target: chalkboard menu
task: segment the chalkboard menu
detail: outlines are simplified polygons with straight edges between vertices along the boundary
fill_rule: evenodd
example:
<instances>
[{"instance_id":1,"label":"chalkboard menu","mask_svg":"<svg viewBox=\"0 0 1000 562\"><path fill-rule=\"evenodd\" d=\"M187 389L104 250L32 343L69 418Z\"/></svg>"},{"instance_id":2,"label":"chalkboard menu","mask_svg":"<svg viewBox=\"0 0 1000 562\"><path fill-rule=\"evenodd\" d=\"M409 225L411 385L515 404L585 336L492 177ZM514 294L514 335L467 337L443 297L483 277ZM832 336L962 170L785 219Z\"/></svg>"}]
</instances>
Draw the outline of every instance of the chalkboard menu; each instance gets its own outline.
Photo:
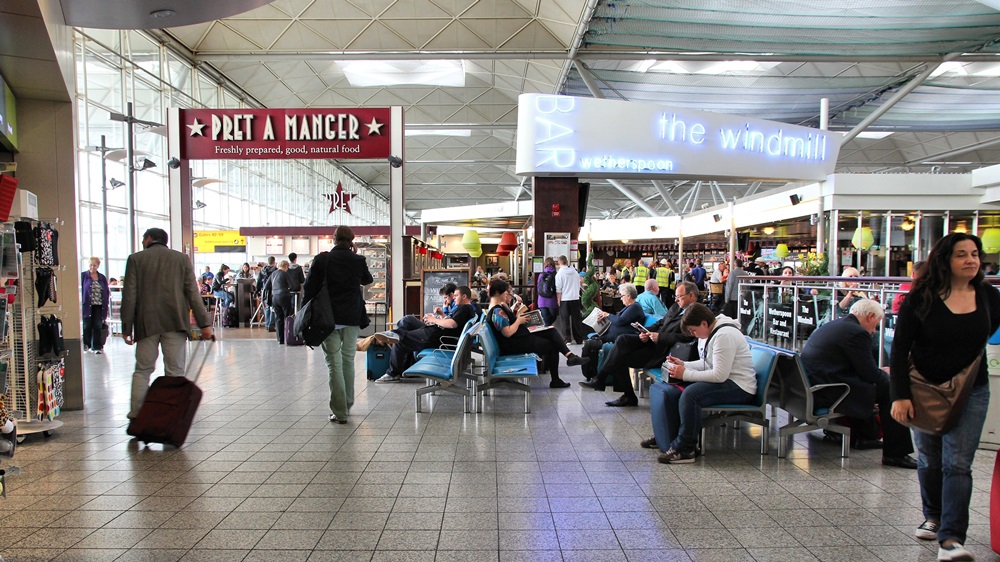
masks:
<instances>
[{"instance_id":1,"label":"chalkboard menu","mask_svg":"<svg viewBox=\"0 0 1000 562\"><path fill-rule=\"evenodd\" d=\"M450 282L458 286L469 285L470 281L469 270L424 270L422 274L421 292L423 301L422 314L432 313L436 307L441 307L443 298L440 295L440 289Z\"/></svg>"}]
</instances>

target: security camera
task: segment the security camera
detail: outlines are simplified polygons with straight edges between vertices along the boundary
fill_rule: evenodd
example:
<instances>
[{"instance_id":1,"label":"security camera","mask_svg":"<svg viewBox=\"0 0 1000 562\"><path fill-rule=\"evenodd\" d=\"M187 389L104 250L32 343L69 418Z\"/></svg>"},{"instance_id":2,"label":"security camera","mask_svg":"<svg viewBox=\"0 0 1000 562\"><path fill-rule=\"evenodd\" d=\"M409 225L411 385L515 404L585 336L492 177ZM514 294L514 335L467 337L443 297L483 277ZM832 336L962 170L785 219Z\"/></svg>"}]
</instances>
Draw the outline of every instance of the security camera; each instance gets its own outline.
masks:
<instances>
[{"instance_id":1,"label":"security camera","mask_svg":"<svg viewBox=\"0 0 1000 562\"><path fill-rule=\"evenodd\" d=\"M168 160L167 164L168 168L173 169L179 169L181 164L178 158L174 157L172 157Z\"/></svg>"},{"instance_id":2,"label":"security camera","mask_svg":"<svg viewBox=\"0 0 1000 562\"><path fill-rule=\"evenodd\" d=\"M397 156L391 155L388 157L388 161L393 168L401 168L403 163L402 159Z\"/></svg>"}]
</instances>

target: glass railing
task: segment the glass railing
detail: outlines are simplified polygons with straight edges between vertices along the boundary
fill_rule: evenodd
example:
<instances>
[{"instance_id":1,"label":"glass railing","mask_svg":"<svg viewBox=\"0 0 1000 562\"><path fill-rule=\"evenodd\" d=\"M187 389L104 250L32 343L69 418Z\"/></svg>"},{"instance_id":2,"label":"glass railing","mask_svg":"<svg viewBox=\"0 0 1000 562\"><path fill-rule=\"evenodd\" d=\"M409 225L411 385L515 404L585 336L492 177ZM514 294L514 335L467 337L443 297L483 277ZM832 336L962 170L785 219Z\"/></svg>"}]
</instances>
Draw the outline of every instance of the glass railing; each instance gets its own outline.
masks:
<instances>
[{"instance_id":1,"label":"glass railing","mask_svg":"<svg viewBox=\"0 0 1000 562\"><path fill-rule=\"evenodd\" d=\"M865 298L874 299L883 305L885 316L879 328L873 336L873 352L879 359L879 366L887 365L894 332L895 317L893 304L907 291L899 289L901 285L911 283L911 279L903 277L868 277L854 278L832 277L811 277L749 276L740 278L738 303L739 320L744 333L753 339L784 348L801 351L810 335L818 327L830 321L847 315L853 303Z\"/></svg>"}]
</instances>

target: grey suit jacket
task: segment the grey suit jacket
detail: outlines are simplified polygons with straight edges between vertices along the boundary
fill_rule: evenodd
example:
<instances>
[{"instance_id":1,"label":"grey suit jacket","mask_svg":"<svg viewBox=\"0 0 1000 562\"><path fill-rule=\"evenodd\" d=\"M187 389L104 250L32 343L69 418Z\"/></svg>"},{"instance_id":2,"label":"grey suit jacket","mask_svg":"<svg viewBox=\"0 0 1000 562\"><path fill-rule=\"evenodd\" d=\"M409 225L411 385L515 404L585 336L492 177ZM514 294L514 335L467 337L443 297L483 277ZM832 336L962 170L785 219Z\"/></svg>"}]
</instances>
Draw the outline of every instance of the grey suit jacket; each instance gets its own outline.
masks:
<instances>
[{"instance_id":1,"label":"grey suit jacket","mask_svg":"<svg viewBox=\"0 0 1000 562\"><path fill-rule=\"evenodd\" d=\"M131 255L126 264L121 313L123 335L132 335L135 341L166 332L187 332L190 328L189 311L193 311L199 327L209 327L212 322L199 293L190 259L186 255L155 243L144 250Z\"/></svg>"}]
</instances>

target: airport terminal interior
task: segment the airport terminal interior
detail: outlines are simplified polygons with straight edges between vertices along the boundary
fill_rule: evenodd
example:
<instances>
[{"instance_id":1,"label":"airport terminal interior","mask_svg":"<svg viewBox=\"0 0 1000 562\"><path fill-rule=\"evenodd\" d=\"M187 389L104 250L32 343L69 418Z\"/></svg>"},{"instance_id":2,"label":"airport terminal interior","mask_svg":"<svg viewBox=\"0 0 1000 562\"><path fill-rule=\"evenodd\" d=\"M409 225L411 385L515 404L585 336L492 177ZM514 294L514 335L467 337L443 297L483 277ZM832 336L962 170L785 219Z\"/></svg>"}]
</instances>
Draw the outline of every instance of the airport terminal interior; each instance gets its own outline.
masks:
<instances>
[{"instance_id":1,"label":"airport terminal interior","mask_svg":"<svg viewBox=\"0 0 1000 562\"><path fill-rule=\"evenodd\" d=\"M887 367L895 331L894 302L935 243L953 232L979 235L984 269L995 274L1000 263L1000 3L996 0L847 0L826 4L737 0L238 0L215 2L140 0L3 0L0 9L0 313L6 315L0 343L0 414L18 423L12 452L0 434L0 561L479 560L918 561L939 559L938 542L914 537L924 518L916 470L884 465L879 449L849 449L824 431L830 412L783 444L781 428L794 423L786 369L775 369L763 417L708 427L692 464L666 464L640 443L653 433L648 371L635 372L638 406L609 407L619 393L587 388L582 367L559 365L566 388L550 388L548 373L525 378L529 390L499 387L469 400L450 391L421 394L422 377L375 383L366 351L355 355L354 403L344 424L330 422L328 370L321 350L275 342L255 280L269 259L297 254L303 269L334 244L335 228L350 225L375 281L361 293L372 323L361 336L390 328L405 315L432 311L446 282L485 289L476 273L506 276L528 305L534 302L544 258L565 255L588 284L614 267L656 268L700 259L709 275L738 260L791 271L791 280L743 278L731 307L745 337L797 355L817 326L847 315L843 276L859 272L845 294L874 299L886 310L872 338L873 359ZM183 446L144 444L126 433L136 349L121 338L121 285L111 287L106 345L97 354L83 342L89 266L117 284L150 228L163 229L192 263L218 341L187 343L188 357L206 353L197 383L205 393ZM995 464L1000 440L1000 400L993 399L974 465L966 549L978 560L1000 561ZM1000 394L1000 341L990 341L989 386ZM700 299L720 311L730 289L707 281ZM624 297L614 289L594 299L594 307L618 313ZM477 353L462 374L501 378Z\"/></svg>"}]
</instances>

